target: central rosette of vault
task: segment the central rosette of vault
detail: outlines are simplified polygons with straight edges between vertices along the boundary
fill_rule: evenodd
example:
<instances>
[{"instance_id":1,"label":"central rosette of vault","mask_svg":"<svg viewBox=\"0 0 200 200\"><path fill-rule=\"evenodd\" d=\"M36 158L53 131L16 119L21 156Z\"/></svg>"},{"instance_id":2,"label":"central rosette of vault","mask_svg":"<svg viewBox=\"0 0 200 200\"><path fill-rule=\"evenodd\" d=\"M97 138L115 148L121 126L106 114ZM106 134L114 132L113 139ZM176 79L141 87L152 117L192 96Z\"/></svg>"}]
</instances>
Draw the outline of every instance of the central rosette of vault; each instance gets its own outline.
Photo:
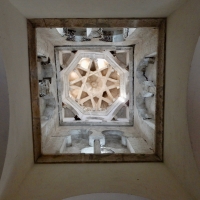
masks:
<instances>
[{"instance_id":1,"label":"central rosette of vault","mask_svg":"<svg viewBox=\"0 0 200 200\"><path fill-rule=\"evenodd\" d=\"M64 105L71 109L74 114L78 115L81 120L98 119L110 121L128 99L128 95L126 92L126 88L127 78L128 74L126 70L120 67L111 53L107 51L100 52L78 51L75 55L74 59L71 62L66 68L61 71L61 79L63 87L62 94L62 101Z\"/></svg>"},{"instance_id":2,"label":"central rosette of vault","mask_svg":"<svg viewBox=\"0 0 200 200\"><path fill-rule=\"evenodd\" d=\"M118 72L110 65L108 63L105 59L96 59L94 60L90 58L82 58L78 64L78 65L73 71L69 73L69 96L74 100L80 105L84 107L86 111L87 110L99 111L104 110L112 104L113 104L120 94L120 76Z\"/></svg>"}]
</instances>

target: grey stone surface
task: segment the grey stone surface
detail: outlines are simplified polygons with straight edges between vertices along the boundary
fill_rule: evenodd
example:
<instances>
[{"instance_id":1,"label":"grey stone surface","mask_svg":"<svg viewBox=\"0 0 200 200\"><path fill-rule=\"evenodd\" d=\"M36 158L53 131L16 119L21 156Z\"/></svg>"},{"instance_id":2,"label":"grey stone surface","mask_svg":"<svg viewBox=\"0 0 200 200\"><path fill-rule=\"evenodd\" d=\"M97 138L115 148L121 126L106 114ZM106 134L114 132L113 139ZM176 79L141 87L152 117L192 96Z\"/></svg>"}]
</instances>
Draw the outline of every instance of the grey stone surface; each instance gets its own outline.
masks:
<instances>
[{"instance_id":1,"label":"grey stone surface","mask_svg":"<svg viewBox=\"0 0 200 200\"><path fill-rule=\"evenodd\" d=\"M55 98L52 93L49 93L49 94L43 97L43 98L45 102L45 107L44 111L42 115L42 119L47 120L48 120L53 117L54 111L56 107L56 102Z\"/></svg>"},{"instance_id":2,"label":"grey stone surface","mask_svg":"<svg viewBox=\"0 0 200 200\"><path fill-rule=\"evenodd\" d=\"M94 142L94 154L101 154L101 144L99 139L95 139Z\"/></svg>"},{"instance_id":3,"label":"grey stone surface","mask_svg":"<svg viewBox=\"0 0 200 200\"><path fill-rule=\"evenodd\" d=\"M135 75L137 72L137 68L142 59L146 57L155 57L155 62L153 63L149 63L147 68L146 66L145 71L145 75L148 79L148 81L152 81L155 86L156 87L157 63L157 48L158 30L156 29L149 28L141 29L143 28L138 28L132 33L133 37L137 37L140 38L139 42L135 45L134 58L134 69ZM154 149L155 143L155 124L154 120L155 116L155 95L153 97L149 97L144 99L146 101L142 101L146 112L151 115L152 119L149 119L143 120L142 116L141 118L137 109L136 99L139 94L141 94L144 89L144 85L140 83L137 77L134 80L134 99L135 103L134 108L134 124L135 128L138 132L147 142L151 147L153 149ZM155 94L155 92L156 91L152 91L153 88L148 88L148 92Z\"/></svg>"},{"instance_id":4,"label":"grey stone surface","mask_svg":"<svg viewBox=\"0 0 200 200\"><path fill-rule=\"evenodd\" d=\"M128 64L127 59L128 61L127 56L128 58L127 53L128 52L120 52L116 53L116 55L117 59L123 63L123 64L127 66Z\"/></svg>"},{"instance_id":5,"label":"grey stone surface","mask_svg":"<svg viewBox=\"0 0 200 200\"><path fill-rule=\"evenodd\" d=\"M43 65L42 64L43 72L43 78L52 78L54 75L53 65L50 63L49 64Z\"/></svg>"},{"instance_id":6,"label":"grey stone surface","mask_svg":"<svg viewBox=\"0 0 200 200\"><path fill-rule=\"evenodd\" d=\"M140 62L137 68L136 73L136 77L137 77L140 84L141 84L145 81L148 81L148 77L146 75L146 68L147 68L149 64L153 64L155 60L156 59L152 58L147 57L149 58L144 57Z\"/></svg>"},{"instance_id":7,"label":"grey stone surface","mask_svg":"<svg viewBox=\"0 0 200 200\"><path fill-rule=\"evenodd\" d=\"M74 118L75 116L74 112L70 111L72 110L66 107L64 110L64 114L66 118Z\"/></svg>"},{"instance_id":8,"label":"grey stone surface","mask_svg":"<svg viewBox=\"0 0 200 200\"><path fill-rule=\"evenodd\" d=\"M152 115L148 113L148 111L145 104L145 97L143 97L140 93L136 98L136 105L138 112L139 116L144 120L153 118L152 117Z\"/></svg>"},{"instance_id":9,"label":"grey stone surface","mask_svg":"<svg viewBox=\"0 0 200 200\"><path fill-rule=\"evenodd\" d=\"M152 154L153 152L153 150L151 148L147 143L148 142L145 142L143 138L129 138L127 139L127 143L128 149L129 149L131 153L137 153Z\"/></svg>"},{"instance_id":10,"label":"grey stone surface","mask_svg":"<svg viewBox=\"0 0 200 200\"><path fill-rule=\"evenodd\" d=\"M54 132L55 133L58 126L58 110L56 104L57 106L57 90L56 75L54 72L55 67L54 58L54 48L51 42L46 39L44 35L40 34L38 30L36 31L37 35L37 55L42 56L44 57L38 59L37 66L38 76L38 80L50 80L44 78L50 78L51 82L48 86L48 91L46 95L42 97L39 98L41 120L42 142L42 152L44 148L47 145L49 140L52 139L51 136ZM49 64L48 62L50 59L51 63ZM53 147L52 145L52 149L54 149Z\"/></svg>"},{"instance_id":11,"label":"grey stone surface","mask_svg":"<svg viewBox=\"0 0 200 200\"><path fill-rule=\"evenodd\" d=\"M102 133L95 130L91 130L92 132L92 134L90 134L89 139L89 144L90 146L94 146L94 142L95 140L99 140L100 141L100 145L103 146L105 145L105 137Z\"/></svg>"},{"instance_id":12,"label":"grey stone surface","mask_svg":"<svg viewBox=\"0 0 200 200\"><path fill-rule=\"evenodd\" d=\"M43 154L48 154L49 151L51 154L55 154L76 153L92 153L94 149L93 145L91 150L90 146L89 142L90 138L90 135L92 135L92 131L96 133L95 135L100 133L98 133L99 132L93 130L83 129L75 129L67 130L66 128L62 127L57 130L58 131L59 130L56 135L52 136L43 150ZM123 135L124 133L117 130L113 130L113 131L108 130L107 133L101 134L99 135L103 135L105 139L105 142L103 146L101 142L100 141L101 149L101 153L130 153L126 146L128 135ZM71 142L72 140L71 146L66 145L67 141L70 141L69 136L71 136ZM128 136L130 137L133 135L131 134ZM97 137L95 137L98 141ZM94 139L92 142L94 143Z\"/></svg>"},{"instance_id":13,"label":"grey stone surface","mask_svg":"<svg viewBox=\"0 0 200 200\"><path fill-rule=\"evenodd\" d=\"M66 136L65 137L63 141L63 143L60 149L60 153L64 153L62 152L64 151L66 147L68 147L72 146L72 139L70 134Z\"/></svg>"}]
</instances>

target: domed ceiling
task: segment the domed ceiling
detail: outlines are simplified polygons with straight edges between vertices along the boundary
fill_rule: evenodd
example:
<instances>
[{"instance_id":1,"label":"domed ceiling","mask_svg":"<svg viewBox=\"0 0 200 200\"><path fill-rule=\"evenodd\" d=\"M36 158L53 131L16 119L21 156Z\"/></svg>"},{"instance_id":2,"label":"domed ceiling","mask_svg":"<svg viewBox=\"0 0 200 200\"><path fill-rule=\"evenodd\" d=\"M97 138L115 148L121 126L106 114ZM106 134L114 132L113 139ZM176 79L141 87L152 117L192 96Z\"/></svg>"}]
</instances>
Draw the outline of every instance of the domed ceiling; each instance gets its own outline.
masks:
<instances>
[{"instance_id":1,"label":"domed ceiling","mask_svg":"<svg viewBox=\"0 0 200 200\"><path fill-rule=\"evenodd\" d=\"M60 74L61 78L62 86L62 100L63 104L67 104L73 107L79 117L83 120L100 119L106 121L111 121L114 116L118 110L122 107L124 103L128 101L129 97L127 90L126 91L128 76L128 71L120 67L118 63L114 59L113 55L107 51L98 52L88 51L83 51L79 50L67 68L63 69Z\"/></svg>"}]
</instances>

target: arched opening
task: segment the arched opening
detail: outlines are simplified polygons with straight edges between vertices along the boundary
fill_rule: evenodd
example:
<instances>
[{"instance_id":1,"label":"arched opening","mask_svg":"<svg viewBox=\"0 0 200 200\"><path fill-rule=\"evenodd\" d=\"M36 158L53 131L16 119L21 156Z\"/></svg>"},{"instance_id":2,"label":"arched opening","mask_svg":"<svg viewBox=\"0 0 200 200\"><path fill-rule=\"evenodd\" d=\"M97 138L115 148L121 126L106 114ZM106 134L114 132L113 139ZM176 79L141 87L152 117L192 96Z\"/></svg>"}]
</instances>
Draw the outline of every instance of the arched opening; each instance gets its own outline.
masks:
<instances>
[{"instance_id":1,"label":"arched opening","mask_svg":"<svg viewBox=\"0 0 200 200\"><path fill-rule=\"evenodd\" d=\"M133 195L126 194L114 193L94 193L92 194L88 194L72 197L64 199L62 200L86 200L91 199L100 200L104 199L105 200L122 200L120 199L127 200L149 200L146 198Z\"/></svg>"}]
</instances>

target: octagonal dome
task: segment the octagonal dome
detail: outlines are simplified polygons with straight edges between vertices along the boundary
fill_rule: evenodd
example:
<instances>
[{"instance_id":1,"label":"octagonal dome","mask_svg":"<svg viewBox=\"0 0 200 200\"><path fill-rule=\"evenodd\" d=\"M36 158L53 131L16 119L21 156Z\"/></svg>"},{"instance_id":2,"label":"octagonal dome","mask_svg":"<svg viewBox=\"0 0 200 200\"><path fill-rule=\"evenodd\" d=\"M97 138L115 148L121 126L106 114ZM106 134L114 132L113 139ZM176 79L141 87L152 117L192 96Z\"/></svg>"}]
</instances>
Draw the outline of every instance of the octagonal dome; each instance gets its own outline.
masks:
<instances>
[{"instance_id":1,"label":"octagonal dome","mask_svg":"<svg viewBox=\"0 0 200 200\"><path fill-rule=\"evenodd\" d=\"M98 119L104 121L110 121L124 104L128 99L128 95L126 92L126 87L128 72L117 64L112 54L108 51L98 52L82 51L78 51L68 67L61 71L61 79L63 87L62 94L62 102L72 109L74 113L80 117L83 121L94 119Z\"/></svg>"}]
</instances>

